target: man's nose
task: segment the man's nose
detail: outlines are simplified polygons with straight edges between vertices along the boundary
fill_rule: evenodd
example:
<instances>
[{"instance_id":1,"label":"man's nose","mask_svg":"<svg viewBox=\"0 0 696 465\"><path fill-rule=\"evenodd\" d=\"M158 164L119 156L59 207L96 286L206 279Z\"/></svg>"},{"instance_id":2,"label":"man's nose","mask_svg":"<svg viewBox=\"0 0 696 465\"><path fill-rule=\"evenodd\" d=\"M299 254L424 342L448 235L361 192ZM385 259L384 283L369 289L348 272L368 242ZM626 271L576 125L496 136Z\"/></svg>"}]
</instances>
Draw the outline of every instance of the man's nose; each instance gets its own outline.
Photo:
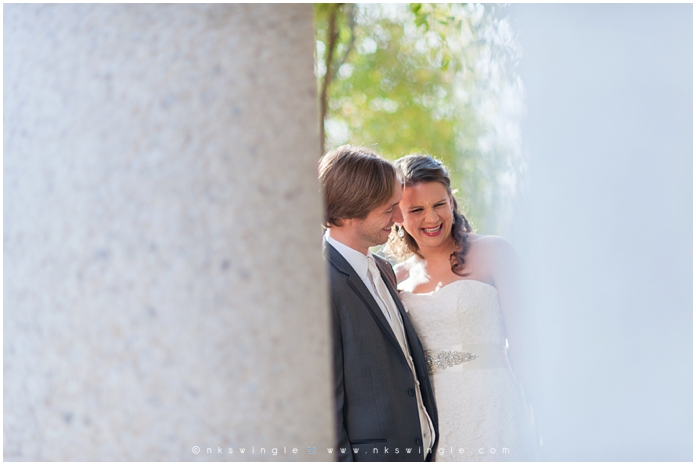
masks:
<instances>
[{"instance_id":1,"label":"man's nose","mask_svg":"<svg viewBox=\"0 0 696 465\"><path fill-rule=\"evenodd\" d=\"M392 221L398 223L402 223L404 219L400 208L398 204L394 209L392 215Z\"/></svg>"}]
</instances>

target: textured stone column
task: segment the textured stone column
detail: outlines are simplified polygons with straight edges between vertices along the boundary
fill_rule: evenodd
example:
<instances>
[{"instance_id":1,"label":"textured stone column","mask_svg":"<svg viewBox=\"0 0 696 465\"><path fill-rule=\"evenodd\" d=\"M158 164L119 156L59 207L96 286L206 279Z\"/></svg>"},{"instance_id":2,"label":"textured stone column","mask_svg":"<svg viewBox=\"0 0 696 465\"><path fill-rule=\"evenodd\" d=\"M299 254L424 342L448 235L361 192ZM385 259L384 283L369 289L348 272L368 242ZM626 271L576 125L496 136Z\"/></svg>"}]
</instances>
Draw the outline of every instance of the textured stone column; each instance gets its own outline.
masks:
<instances>
[{"instance_id":1,"label":"textured stone column","mask_svg":"<svg viewBox=\"0 0 696 465\"><path fill-rule=\"evenodd\" d=\"M318 144L311 5L20 5L4 5L4 459L15 460L329 460L326 450L333 438L326 280L321 255L321 203L316 175Z\"/></svg>"}]
</instances>

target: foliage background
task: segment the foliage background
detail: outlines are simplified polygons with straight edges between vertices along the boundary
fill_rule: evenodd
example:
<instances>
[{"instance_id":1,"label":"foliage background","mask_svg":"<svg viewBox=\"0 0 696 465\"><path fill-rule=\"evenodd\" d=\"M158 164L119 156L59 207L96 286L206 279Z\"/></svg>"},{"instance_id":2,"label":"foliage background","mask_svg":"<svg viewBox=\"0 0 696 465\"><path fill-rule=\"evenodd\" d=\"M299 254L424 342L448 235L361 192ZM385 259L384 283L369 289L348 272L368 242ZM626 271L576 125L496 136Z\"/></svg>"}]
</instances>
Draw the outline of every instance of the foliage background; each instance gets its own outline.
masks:
<instances>
[{"instance_id":1,"label":"foliage background","mask_svg":"<svg viewBox=\"0 0 696 465\"><path fill-rule=\"evenodd\" d=\"M515 71L520 51L504 8L497 5L452 4L317 4L315 8L316 40L316 71L323 122L324 151L346 143L367 146L391 160L412 153L425 153L442 160L449 169L456 195L465 213L480 234L504 234L510 221L512 201L524 189L523 176L527 167L521 153L520 118L523 108L523 87Z\"/></svg>"}]
</instances>

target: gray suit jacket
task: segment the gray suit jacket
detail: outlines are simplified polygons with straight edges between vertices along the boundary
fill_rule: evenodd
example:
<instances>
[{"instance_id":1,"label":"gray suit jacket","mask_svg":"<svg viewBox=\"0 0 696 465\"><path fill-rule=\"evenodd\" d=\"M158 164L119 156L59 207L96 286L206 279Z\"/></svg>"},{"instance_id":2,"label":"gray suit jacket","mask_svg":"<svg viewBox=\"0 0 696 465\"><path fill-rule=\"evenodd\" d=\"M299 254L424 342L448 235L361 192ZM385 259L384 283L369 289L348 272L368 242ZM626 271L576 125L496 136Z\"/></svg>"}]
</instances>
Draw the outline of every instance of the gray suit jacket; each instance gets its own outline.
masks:
<instances>
[{"instance_id":1,"label":"gray suit jacket","mask_svg":"<svg viewBox=\"0 0 696 465\"><path fill-rule=\"evenodd\" d=\"M389 263L376 256L376 263L401 315L420 385L416 386L412 374L402 350L388 322L361 278L337 250L324 240L324 255L328 263L330 284L334 357L334 381L336 404L336 426L338 441L338 459L344 461L423 461L423 444L415 389L420 388L424 403L437 434L438 430L437 413L421 344L396 291L396 279Z\"/></svg>"}]
</instances>

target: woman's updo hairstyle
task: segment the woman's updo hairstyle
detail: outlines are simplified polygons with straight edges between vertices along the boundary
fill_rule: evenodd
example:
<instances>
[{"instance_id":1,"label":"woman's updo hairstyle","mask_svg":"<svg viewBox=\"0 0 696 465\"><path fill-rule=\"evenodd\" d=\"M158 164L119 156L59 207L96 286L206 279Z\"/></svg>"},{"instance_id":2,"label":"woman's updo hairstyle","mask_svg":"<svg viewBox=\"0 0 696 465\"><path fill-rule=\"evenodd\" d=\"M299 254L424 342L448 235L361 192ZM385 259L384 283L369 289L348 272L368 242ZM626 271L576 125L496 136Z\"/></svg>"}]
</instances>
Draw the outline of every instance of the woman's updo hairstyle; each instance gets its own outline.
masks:
<instances>
[{"instance_id":1,"label":"woman's updo hairstyle","mask_svg":"<svg viewBox=\"0 0 696 465\"><path fill-rule=\"evenodd\" d=\"M420 183L439 182L445 187L453 202L453 220L451 235L455 244L455 251L450 255L451 271L460 276L467 276L463 273L465 262L465 256L468 249L467 236L472 230L466 217L459 211L456 199L452 195L449 173L440 161L426 155L413 154L402 157L394 163L395 167L404 187L412 186ZM397 233L398 226L394 224L393 231L389 238L388 251L402 261L413 253L423 260L415 239L402 227L403 237L399 237Z\"/></svg>"}]
</instances>

